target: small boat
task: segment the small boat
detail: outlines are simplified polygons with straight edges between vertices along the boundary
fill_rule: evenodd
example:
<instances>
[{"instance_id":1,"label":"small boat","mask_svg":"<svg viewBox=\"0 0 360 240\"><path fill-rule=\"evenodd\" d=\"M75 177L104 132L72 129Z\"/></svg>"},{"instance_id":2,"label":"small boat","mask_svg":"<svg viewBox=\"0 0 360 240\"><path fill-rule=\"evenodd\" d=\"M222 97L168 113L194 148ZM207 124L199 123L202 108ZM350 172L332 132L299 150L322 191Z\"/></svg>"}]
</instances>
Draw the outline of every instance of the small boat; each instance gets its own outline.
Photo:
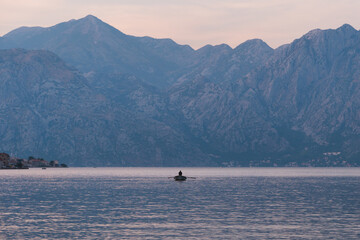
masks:
<instances>
[{"instance_id":1,"label":"small boat","mask_svg":"<svg viewBox=\"0 0 360 240\"><path fill-rule=\"evenodd\" d=\"M178 175L179 176L175 176L173 177L175 181L184 181L188 178L187 177Z\"/></svg>"},{"instance_id":2,"label":"small boat","mask_svg":"<svg viewBox=\"0 0 360 240\"><path fill-rule=\"evenodd\" d=\"M190 179L197 179L194 177L187 177L182 175L182 171L180 170L177 176L171 177L169 177L169 179L172 178L176 181L184 181L189 178Z\"/></svg>"}]
</instances>

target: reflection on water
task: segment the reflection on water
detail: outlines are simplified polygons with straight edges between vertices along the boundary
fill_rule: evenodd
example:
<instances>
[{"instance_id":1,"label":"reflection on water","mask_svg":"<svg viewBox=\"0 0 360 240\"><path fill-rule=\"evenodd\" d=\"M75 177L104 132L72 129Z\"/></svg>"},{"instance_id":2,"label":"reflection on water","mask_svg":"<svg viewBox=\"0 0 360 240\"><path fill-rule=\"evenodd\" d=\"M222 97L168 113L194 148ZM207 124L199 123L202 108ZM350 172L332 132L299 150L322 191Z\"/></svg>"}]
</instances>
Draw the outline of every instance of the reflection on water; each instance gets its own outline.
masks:
<instances>
[{"instance_id":1,"label":"reflection on water","mask_svg":"<svg viewBox=\"0 0 360 240\"><path fill-rule=\"evenodd\" d=\"M192 239L360 239L360 169L244 169L191 168L183 169L184 175L198 178L184 182L177 182L167 178L176 174L179 169L169 168L71 168L69 169L40 169L0 171L0 239L140 239L177 239L181 238Z\"/></svg>"}]
</instances>

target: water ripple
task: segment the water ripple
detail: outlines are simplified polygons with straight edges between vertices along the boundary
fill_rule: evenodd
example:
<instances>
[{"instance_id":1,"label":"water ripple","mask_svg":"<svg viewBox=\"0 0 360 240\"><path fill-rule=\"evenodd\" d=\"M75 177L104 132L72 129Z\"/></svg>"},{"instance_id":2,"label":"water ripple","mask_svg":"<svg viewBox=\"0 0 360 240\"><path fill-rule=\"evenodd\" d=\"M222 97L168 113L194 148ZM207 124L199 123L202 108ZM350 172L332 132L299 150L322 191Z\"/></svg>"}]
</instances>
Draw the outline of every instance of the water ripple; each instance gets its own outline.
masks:
<instances>
[{"instance_id":1,"label":"water ripple","mask_svg":"<svg viewBox=\"0 0 360 240\"><path fill-rule=\"evenodd\" d=\"M1 173L0 178L0 239L177 239L181 238L192 239L360 239L360 175L353 169L348 177L344 174L324 173L304 176L302 169L297 176L293 169L290 177L282 172L277 176L276 168L271 174L266 168L262 177L258 168L255 174L244 174L244 170L238 171L238 175L226 169L189 169L192 175L199 177L195 180L183 182L174 182L166 177L176 169L161 169L160 177L153 173L159 169L136 169L132 172L128 169L86 169L58 170L45 171L37 170ZM217 176L212 175L217 170ZM196 170L200 172L197 176Z\"/></svg>"}]
</instances>

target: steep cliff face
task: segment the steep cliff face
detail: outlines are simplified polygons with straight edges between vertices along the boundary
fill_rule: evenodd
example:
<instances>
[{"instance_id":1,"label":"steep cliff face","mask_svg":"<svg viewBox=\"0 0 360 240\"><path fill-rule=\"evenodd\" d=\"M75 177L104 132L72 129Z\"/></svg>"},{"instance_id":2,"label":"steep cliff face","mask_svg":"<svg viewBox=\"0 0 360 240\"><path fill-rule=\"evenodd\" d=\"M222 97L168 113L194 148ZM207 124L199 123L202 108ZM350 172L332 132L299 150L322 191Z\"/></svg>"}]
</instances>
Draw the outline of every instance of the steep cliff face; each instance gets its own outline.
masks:
<instances>
[{"instance_id":1,"label":"steep cliff face","mask_svg":"<svg viewBox=\"0 0 360 240\"><path fill-rule=\"evenodd\" d=\"M207 144L207 149L220 156L224 154L235 158L241 154L255 153L278 151L285 147L287 143L276 136L276 131L267 118L267 106L263 104L256 90L243 81L244 76L253 70L262 65L272 56L273 50L260 40L251 40L240 45L233 50L226 46L208 47L198 50L198 54L204 58L199 65L195 67L193 72L181 78L181 84L175 84L169 91L169 102L172 107L183 114L184 121L196 136L202 139Z\"/></svg>"},{"instance_id":2,"label":"steep cliff face","mask_svg":"<svg viewBox=\"0 0 360 240\"><path fill-rule=\"evenodd\" d=\"M1 149L6 152L13 153L19 156L28 156L33 155L51 159L61 159L69 164L87 166L95 165L104 166L112 165L119 166L190 165L194 156L201 160L196 165L213 165L207 156L198 149L181 131L173 128L160 119L156 108L152 109L148 104L161 107L161 102L155 93L149 93L149 89L143 86L134 84L136 79L121 76L116 78L115 85L108 88L117 88L113 95L108 96L98 89L90 87L89 81L72 68L68 67L64 62L55 55L47 51L0 50L0 123Z\"/></svg>"},{"instance_id":3,"label":"steep cliff face","mask_svg":"<svg viewBox=\"0 0 360 240\"><path fill-rule=\"evenodd\" d=\"M277 52L276 56L259 71L252 74L247 81L256 82L259 90L268 104L271 118L279 126L285 126L290 129L302 132L309 136L319 145L328 146L328 150L336 150L347 149L346 145L357 145L356 141L349 144L350 139L357 139L359 135L359 78L359 53L360 33L348 25L344 25L338 29L325 31L317 30L312 31Z\"/></svg>"},{"instance_id":4,"label":"steep cliff face","mask_svg":"<svg viewBox=\"0 0 360 240\"><path fill-rule=\"evenodd\" d=\"M73 123L82 116L83 111L88 107L89 102L85 101L90 95L90 91L86 79L79 75L75 70L70 68L54 54L46 51L2 50L0 53L0 89L1 106L0 110L1 128L1 148L7 151L15 153L32 155L41 153L47 156L52 155L56 156L60 154L64 155L74 153L72 150L74 142L75 127Z\"/></svg>"},{"instance_id":5,"label":"steep cliff face","mask_svg":"<svg viewBox=\"0 0 360 240\"><path fill-rule=\"evenodd\" d=\"M238 62L234 61L237 54L224 47L209 63L202 68L207 71L199 71L197 75L188 75L188 82L182 79L182 84L176 85L170 90L170 102L183 113L184 120L196 135L201 137L214 152L231 153L235 156L252 155L272 156L276 159L291 158L295 159L320 157L325 152L341 152L345 158L356 159L359 153L355 146L359 143L359 67L359 32L347 24L335 30L314 30L290 44L273 51L260 42L246 42L234 50L242 49ZM207 51L213 54L215 49ZM198 50L205 52L206 48Z\"/></svg>"}]
</instances>

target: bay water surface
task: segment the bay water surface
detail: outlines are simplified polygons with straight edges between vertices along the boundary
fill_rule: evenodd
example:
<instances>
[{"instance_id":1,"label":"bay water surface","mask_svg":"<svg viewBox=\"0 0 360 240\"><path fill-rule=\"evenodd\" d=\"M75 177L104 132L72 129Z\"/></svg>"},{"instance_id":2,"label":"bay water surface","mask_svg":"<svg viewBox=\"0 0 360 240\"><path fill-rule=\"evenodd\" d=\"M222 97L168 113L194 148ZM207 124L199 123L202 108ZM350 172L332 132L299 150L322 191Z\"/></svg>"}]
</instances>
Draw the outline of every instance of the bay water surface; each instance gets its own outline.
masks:
<instances>
[{"instance_id":1,"label":"bay water surface","mask_svg":"<svg viewBox=\"0 0 360 240\"><path fill-rule=\"evenodd\" d=\"M183 182L175 182L172 178L181 168L73 168L64 169L47 168L49 169L0 170L0 239L360 239L360 168L182 168L184 176L197 177Z\"/></svg>"}]
</instances>

